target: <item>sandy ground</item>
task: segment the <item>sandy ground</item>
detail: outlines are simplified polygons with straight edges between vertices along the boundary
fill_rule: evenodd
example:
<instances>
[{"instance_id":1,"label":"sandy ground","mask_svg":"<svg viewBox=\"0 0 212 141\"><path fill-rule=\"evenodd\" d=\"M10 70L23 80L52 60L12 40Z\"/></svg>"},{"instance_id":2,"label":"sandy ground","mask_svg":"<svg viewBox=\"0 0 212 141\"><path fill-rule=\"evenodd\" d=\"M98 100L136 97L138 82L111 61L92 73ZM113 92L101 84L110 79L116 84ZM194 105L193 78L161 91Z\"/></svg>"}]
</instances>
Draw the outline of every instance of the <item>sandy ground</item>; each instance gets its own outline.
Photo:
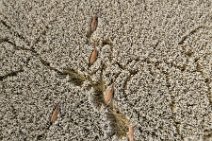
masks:
<instances>
[{"instance_id":1,"label":"sandy ground","mask_svg":"<svg viewBox=\"0 0 212 141\"><path fill-rule=\"evenodd\" d=\"M185 0L172 0L168 1L156 0L100 0L96 1L82 0L0 0L0 136L0 141L34 141L38 140L49 141L127 141L128 136L128 128L132 126L134 130L132 137L137 141L184 141L212 140L212 83L211 79L212 53L212 0L197 0L193 1ZM105 92L112 84L114 89L113 96L107 105L104 100ZM98 18L96 31L90 32L91 19L95 14ZM97 58L93 64L89 66L89 59L96 44Z\"/></svg>"}]
</instances>

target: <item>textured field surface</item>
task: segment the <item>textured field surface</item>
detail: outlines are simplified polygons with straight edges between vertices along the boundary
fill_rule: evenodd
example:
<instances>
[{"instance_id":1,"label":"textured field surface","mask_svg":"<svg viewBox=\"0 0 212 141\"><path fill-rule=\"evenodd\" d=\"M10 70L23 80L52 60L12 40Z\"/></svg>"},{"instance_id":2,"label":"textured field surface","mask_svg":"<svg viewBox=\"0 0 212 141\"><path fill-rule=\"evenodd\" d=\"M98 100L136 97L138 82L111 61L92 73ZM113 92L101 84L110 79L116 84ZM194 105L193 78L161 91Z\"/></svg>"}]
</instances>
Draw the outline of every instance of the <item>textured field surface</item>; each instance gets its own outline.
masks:
<instances>
[{"instance_id":1,"label":"textured field surface","mask_svg":"<svg viewBox=\"0 0 212 141\"><path fill-rule=\"evenodd\" d=\"M39 140L50 141L127 141L130 135L128 131L129 127L135 131L131 136L136 141L212 141L212 135L212 23L212 1L208 0L175 0L166 1L158 0L100 0L96 1L80 0L0 0L0 136L1 141L35 141Z\"/></svg>"}]
</instances>

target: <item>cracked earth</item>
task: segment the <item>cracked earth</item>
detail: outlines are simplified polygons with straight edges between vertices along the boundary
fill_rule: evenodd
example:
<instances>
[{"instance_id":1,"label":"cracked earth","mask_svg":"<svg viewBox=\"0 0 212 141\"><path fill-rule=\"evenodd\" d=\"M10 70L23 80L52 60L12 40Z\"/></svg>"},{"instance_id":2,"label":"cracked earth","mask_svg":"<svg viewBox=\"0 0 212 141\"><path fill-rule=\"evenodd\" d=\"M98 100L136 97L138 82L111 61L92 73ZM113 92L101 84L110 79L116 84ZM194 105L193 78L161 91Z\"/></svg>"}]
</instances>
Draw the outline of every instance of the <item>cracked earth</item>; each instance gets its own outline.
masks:
<instances>
[{"instance_id":1,"label":"cracked earth","mask_svg":"<svg viewBox=\"0 0 212 141\"><path fill-rule=\"evenodd\" d=\"M159 140L179 141L190 140L195 141L204 140L208 141L212 140L212 82L211 78L212 54L211 39L212 33L212 3L208 1L150 1L146 0L140 1L133 0L123 1L75 1L42 0L38 1L28 0L17 1L11 0L0 0L0 125L0 140L6 141L29 140L47 140L51 141L68 140L111 141L127 141L129 137L128 127L132 126L134 130L133 137L135 141ZM113 95L110 101L106 104L104 94L108 87L113 87ZM98 54L91 65L89 58L94 50L94 44ZM91 19L95 16L98 21L95 30L91 31Z\"/></svg>"}]
</instances>

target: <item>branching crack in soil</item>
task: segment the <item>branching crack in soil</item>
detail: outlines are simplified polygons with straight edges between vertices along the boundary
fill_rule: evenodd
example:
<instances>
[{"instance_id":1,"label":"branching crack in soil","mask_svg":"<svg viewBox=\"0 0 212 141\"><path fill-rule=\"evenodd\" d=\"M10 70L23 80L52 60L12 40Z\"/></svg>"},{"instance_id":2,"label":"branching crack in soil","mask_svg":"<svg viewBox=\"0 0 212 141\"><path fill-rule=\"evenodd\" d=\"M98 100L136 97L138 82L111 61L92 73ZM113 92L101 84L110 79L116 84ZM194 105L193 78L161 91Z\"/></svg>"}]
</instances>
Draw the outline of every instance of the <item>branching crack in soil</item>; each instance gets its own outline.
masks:
<instances>
[{"instance_id":1,"label":"branching crack in soil","mask_svg":"<svg viewBox=\"0 0 212 141\"><path fill-rule=\"evenodd\" d=\"M180 45L184 43L187 38L190 38L188 37L196 33L197 32L199 32L197 31L203 28L207 29L211 29L212 28L207 26L201 25L200 25L190 31L182 37L178 43L178 45Z\"/></svg>"},{"instance_id":2,"label":"branching crack in soil","mask_svg":"<svg viewBox=\"0 0 212 141\"><path fill-rule=\"evenodd\" d=\"M33 55L37 56L38 54L35 50L27 48L20 46L18 46L12 41L8 38L1 38L0 40L0 44L5 42L11 44L14 48L15 50L19 50L30 51L32 54Z\"/></svg>"},{"instance_id":3,"label":"branching crack in soil","mask_svg":"<svg viewBox=\"0 0 212 141\"><path fill-rule=\"evenodd\" d=\"M17 73L24 72L24 70L23 69L19 69L21 70L13 71L12 72L5 74L7 75L0 76L0 81L2 81L7 78L9 77L16 76L19 74Z\"/></svg>"},{"instance_id":4,"label":"branching crack in soil","mask_svg":"<svg viewBox=\"0 0 212 141\"><path fill-rule=\"evenodd\" d=\"M12 41L8 38L2 38L0 39L0 43L6 43L4 42L11 44L14 48L16 50L30 51L31 55L39 59L42 65L46 67L48 69L54 71L60 75L68 75L70 79L70 82L78 86L82 85L84 81L88 80L91 84L89 86L94 88L95 93L95 102L99 105L103 105L110 110L110 114L114 115L112 120L111 118L111 122L114 122L115 125L114 128L116 136L120 138L122 137L126 137L129 124L129 120L125 115L120 112L116 106L112 102L108 105L104 105L103 96L103 94L106 88L106 83L103 79L103 72L106 68L107 67L103 62L101 65L100 69L101 75L100 73L100 78L101 79L96 82L93 81L90 75L85 74L71 68L63 69L65 70L60 70L52 66L51 67L51 63L43 59L39 53L32 48L38 43L41 36L44 35L45 37L46 32L49 28L47 25L44 30L40 34L33 42L28 41L24 36L13 30L13 28L7 24L7 22L3 20L0 20L0 24L1 22L6 28L10 30L11 34L18 38L19 38L25 42L29 48L28 48L24 46L19 46L13 41ZM127 83L132 79L132 75L136 75L139 71L129 70L125 67L121 67L121 65L117 64L124 70L126 70L130 72L130 74L127 79L124 85L124 89L127 89ZM18 74L19 73L24 71L23 69L19 69L21 70L11 72L3 76L0 76L0 81L2 81L7 78L13 76L17 76ZM113 46L111 39L107 39L102 41L102 47L108 44L111 48L110 62L112 62ZM113 84L117 78L113 78Z\"/></svg>"},{"instance_id":5,"label":"branching crack in soil","mask_svg":"<svg viewBox=\"0 0 212 141\"><path fill-rule=\"evenodd\" d=\"M11 33L13 35L16 37L20 38L21 39L29 46L30 44L31 43L27 40L28 39L16 31L13 30L11 26L8 26L10 25L5 22L7 21L0 20L0 21Z\"/></svg>"}]
</instances>

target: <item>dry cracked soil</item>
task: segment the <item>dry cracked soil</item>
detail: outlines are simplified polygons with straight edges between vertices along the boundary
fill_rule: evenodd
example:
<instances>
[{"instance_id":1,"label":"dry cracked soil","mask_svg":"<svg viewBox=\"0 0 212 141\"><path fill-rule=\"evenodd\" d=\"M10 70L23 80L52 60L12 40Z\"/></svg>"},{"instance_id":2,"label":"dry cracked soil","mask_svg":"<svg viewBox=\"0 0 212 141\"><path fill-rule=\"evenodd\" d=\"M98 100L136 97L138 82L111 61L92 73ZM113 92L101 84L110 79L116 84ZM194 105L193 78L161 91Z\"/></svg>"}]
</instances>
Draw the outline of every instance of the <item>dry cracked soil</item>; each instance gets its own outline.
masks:
<instances>
[{"instance_id":1,"label":"dry cracked soil","mask_svg":"<svg viewBox=\"0 0 212 141\"><path fill-rule=\"evenodd\" d=\"M39 140L50 141L138 141L212 141L212 136L212 53L212 0L206 0L113 0L100 0L96 1L86 0L0 0L0 137L1 141L35 141Z\"/></svg>"}]
</instances>

